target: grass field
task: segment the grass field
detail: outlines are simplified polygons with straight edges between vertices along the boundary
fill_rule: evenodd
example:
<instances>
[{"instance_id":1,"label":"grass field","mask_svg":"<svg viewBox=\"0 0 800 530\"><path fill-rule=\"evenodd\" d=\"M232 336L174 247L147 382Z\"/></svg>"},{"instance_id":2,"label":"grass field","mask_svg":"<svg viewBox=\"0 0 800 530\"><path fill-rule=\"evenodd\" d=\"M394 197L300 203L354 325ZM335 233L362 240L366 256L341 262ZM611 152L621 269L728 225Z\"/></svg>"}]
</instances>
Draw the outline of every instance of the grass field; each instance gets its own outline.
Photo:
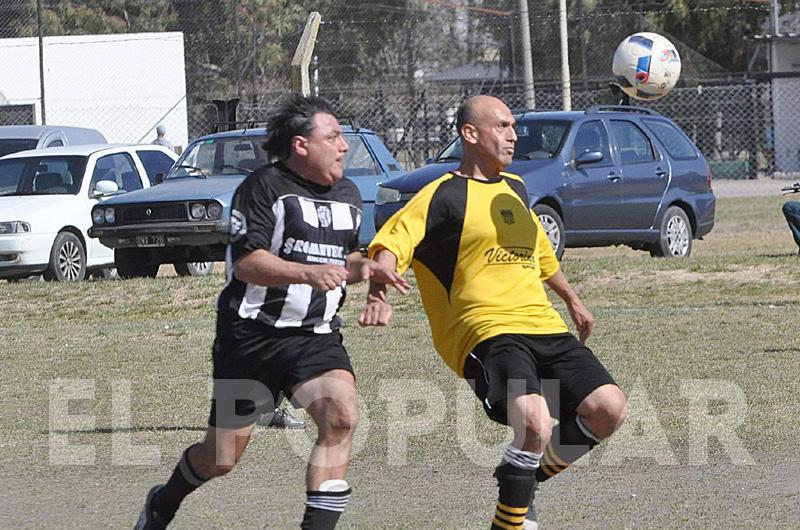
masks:
<instances>
[{"instance_id":1,"label":"grass field","mask_svg":"<svg viewBox=\"0 0 800 530\"><path fill-rule=\"evenodd\" d=\"M796 528L800 519L800 342L797 331L800 297L800 260L780 212L781 197L719 199L716 229L703 241L696 241L692 258L660 261L624 248L568 249L562 267L599 320L590 344L631 398L631 416L623 431L571 469L543 486L537 498L541 528ZM209 278L160 277L154 280L88 282L72 286L40 282L0 283L2 376L0 528L51 528L132 527L148 487L166 479L184 447L200 438L207 420L215 299L224 277L217 273ZM363 419L349 478L355 493L340 528L488 528L497 489L491 475L509 433L485 418L463 382L456 379L434 353L416 292L397 301L393 327L363 330L354 323L365 289L355 285L344 310L345 337L358 377ZM174 528L297 528L302 510L304 458L313 431L287 432L259 428L240 466L226 478L213 481L187 499L174 522Z\"/></svg>"}]
</instances>

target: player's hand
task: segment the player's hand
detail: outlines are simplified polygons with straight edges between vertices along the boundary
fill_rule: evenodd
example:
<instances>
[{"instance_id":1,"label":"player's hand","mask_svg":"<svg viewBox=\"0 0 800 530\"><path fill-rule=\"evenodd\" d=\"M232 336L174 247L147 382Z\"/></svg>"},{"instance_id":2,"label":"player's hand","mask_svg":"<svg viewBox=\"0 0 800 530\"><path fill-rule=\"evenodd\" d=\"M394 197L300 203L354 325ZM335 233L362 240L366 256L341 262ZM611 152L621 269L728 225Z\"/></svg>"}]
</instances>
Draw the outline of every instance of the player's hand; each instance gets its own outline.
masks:
<instances>
[{"instance_id":1,"label":"player's hand","mask_svg":"<svg viewBox=\"0 0 800 530\"><path fill-rule=\"evenodd\" d=\"M320 265L310 265L307 272L307 279L306 283L310 285L315 289L319 291L329 291L341 286L346 280L349 274L347 269L343 266L334 264L322 264Z\"/></svg>"},{"instance_id":2,"label":"player's hand","mask_svg":"<svg viewBox=\"0 0 800 530\"><path fill-rule=\"evenodd\" d=\"M387 285L391 285L397 289L401 294L406 294L410 291L411 287L410 283L402 276L395 271L384 266L372 260L365 260L361 266L361 279L366 280L368 279L375 283Z\"/></svg>"},{"instance_id":3,"label":"player's hand","mask_svg":"<svg viewBox=\"0 0 800 530\"><path fill-rule=\"evenodd\" d=\"M571 317L579 333L579 339L581 343L585 343L593 331L595 323L595 319L593 315L583 303L579 300L578 300L568 306Z\"/></svg>"},{"instance_id":4,"label":"player's hand","mask_svg":"<svg viewBox=\"0 0 800 530\"><path fill-rule=\"evenodd\" d=\"M358 318L359 325L364 326L386 326L391 322L392 316L392 307L387 301L371 295L368 295L367 301Z\"/></svg>"}]
</instances>

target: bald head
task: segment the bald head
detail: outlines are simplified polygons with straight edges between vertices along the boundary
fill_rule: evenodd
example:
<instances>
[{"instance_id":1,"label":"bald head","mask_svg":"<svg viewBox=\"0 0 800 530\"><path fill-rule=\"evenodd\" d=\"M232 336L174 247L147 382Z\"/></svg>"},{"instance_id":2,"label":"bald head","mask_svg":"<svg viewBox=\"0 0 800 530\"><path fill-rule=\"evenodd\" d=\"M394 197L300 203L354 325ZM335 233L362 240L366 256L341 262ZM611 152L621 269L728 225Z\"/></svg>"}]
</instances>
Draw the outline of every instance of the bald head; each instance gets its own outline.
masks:
<instances>
[{"instance_id":1,"label":"bald head","mask_svg":"<svg viewBox=\"0 0 800 530\"><path fill-rule=\"evenodd\" d=\"M495 97L486 95L477 95L469 98L459 108L456 114L456 126L458 134L462 136L462 129L465 124L470 124L475 126L479 126L487 120L501 114L511 113L508 107L499 99Z\"/></svg>"}]
</instances>

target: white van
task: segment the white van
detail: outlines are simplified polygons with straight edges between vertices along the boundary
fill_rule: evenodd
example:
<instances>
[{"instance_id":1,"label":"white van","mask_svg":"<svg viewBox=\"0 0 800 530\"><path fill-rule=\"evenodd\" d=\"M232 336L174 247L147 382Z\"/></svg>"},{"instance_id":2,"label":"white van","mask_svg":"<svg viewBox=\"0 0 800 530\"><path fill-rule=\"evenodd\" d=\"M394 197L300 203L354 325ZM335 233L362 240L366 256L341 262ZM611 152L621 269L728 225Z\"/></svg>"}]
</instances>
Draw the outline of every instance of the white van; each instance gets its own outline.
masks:
<instances>
[{"instance_id":1,"label":"white van","mask_svg":"<svg viewBox=\"0 0 800 530\"><path fill-rule=\"evenodd\" d=\"M20 151L65 146L92 144L107 144L106 138L97 130L88 128L65 126L35 125L12 125L10 126L0 126L0 157Z\"/></svg>"}]
</instances>

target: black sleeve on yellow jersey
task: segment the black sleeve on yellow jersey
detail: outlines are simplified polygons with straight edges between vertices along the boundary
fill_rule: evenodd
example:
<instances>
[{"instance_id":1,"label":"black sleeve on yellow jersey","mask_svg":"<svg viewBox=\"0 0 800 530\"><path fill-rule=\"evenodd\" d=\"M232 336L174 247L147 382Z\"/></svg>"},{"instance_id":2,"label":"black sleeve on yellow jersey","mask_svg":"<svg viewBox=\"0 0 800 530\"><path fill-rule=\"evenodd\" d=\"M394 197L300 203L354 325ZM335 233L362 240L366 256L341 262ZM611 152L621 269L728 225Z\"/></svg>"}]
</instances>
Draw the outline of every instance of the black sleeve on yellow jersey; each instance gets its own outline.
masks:
<instances>
[{"instance_id":1,"label":"black sleeve on yellow jersey","mask_svg":"<svg viewBox=\"0 0 800 530\"><path fill-rule=\"evenodd\" d=\"M417 247L413 257L426 266L436 277L449 294L453 281L461 238L466 208L468 180L464 178L454 177L442 182L434 193L430 201L424 237Z\"/></svg>"},{"instance_id":2,"label":"black sleeve on yellow jersey","mask_svg":"<svg viewBox=\"0 0 800 530\"><path fill-rule=\"evenodd\" d=\"M505 180L507 184L519 197L522 202L526 207L529 206L527 191L525 187L524 182L516 178L505 176Z\"/></svg>"}]
</instances>

